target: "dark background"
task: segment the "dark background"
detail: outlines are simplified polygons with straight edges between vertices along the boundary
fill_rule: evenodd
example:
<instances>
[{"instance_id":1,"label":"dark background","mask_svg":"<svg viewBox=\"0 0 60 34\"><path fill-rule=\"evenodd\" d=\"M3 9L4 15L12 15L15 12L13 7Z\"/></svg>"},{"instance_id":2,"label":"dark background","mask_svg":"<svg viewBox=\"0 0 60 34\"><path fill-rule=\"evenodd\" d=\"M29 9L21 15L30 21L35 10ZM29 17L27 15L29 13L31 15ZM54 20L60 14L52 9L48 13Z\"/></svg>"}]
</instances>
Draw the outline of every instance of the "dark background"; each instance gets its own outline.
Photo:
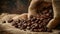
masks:
<instances>
[{"instance_id":1,"label":"dark background","mask_svg":"<svg viewBox=\"0 0 60 34\"><path fill-rule=\"evenodd\" d=\"M29 0L0 0L0 14L2 13L6 13L15 14L13 13L19 14L28 12Z\"/></svg>"}]
</instances>

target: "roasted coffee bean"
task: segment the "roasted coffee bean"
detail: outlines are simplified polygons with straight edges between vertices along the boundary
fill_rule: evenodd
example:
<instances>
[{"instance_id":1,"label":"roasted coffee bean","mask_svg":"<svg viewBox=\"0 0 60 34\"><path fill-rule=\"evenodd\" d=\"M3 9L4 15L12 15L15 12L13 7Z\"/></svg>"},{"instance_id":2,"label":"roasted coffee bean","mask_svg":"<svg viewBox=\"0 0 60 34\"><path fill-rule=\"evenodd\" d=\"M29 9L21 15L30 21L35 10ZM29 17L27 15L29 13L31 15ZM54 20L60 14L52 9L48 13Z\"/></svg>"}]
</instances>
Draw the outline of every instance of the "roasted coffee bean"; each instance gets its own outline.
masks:
<instances>
[{"instance_id":1,"label":"roasted coffee bean","mask_svg":"<svg viewBox=\"0 0 60 34\"><path fill-rule=\"evenodd\" d=\"M12 26L14 26L18 24L18 22L17 24L14 20L12 23Z\"/></svg>"},{"instance_id":2,"label":"roasted coffee bean","mask_svg":"<svg viewBox=\"0 0 60 34\"><path fill-rule=\"evenodd\" d=\"M35 28L36 26L35 25L31 25L31 28Z\"/></svg>"},{"instance_id":3,"label":"roasted coffee bean","mask_svg":"<svg viewBox=\"0 0 60 34\"><path fill-rule=\"evenodd\" d=\"M1 22L4 23L6 23L6 21Z\"/></svg>"},{"instance_id":4,"label":"roasted coffee bean","mask_svg":"<svg viewBox=\"0 0 60 34\"><path fill-rule=\"evenodd\" d=\"M16 24L19 26L22 24L20 23Z\"/></svg>"},{"instance_id":5,"label":"roasted coffee bean","mask_svg":"<svg viewBox=\"0 0 60 34\"><path fill-rule=\"evenodd\" d=\"M13 25L17 28L18 28L18 25Z\"/></svg>"},{"instance_id":6,"label":"roasted coffee bean","mask_svg":"<svg viewBox=\"0 0 60 34\"><path fill-rule=\"evenodd\" d=\"M52 32L52 30L51 29L47 29L47 32Z\"/></svg>"},{"instance_id":7,"label":"roasted coffee bean","mask_svg":"<svg viewBox=\"0 0 60 34\"><path fill-rule=\"evenodd\" d=\"M35 17L31 19L31 21L35 21L37 19Z\"/></svg>"},{"instance_id":8,"label":"roasted coffee bean","mask_svg":"<svg viewBox=\"0 0 60 34\"><path fill-rule=\"evenodd\" d=\"M26 29L29 30L30 30L31 27L29 26L28 25Z\"/></svg>"},{"instance_id":9,"label":"roasted coffee bean","mask_svg":"<svg viewBox=\"0 0 60 34\"><path fill-rule=\"evenodd\" d=\"M31 24L34 24L36 22L31 22Z\"/></svg>"},{"instance_id":10,"label":"roasted coffee bean","mask_svg":"<svg viewBox=\"0 0 60 34\"><path fill-rule=\"evenodd\" d=\"M14 22L19 23L20 23L20 20L19 19Z\"/></svg>"},{"instance_id":11,"label":"roasted coffee bean","mask_svg":"<svg viewBox=\"0 0 60 34\"><path fill-rule=\"evenodd\" d=\"M27 26L27 24L25 23L22 25Z\"/></svg>"},{"instance_id":12,"label":"roasted coffee bean","mask_svg":"<svg viewBox=\"0 0 60 34\"><path fill-rule=\"evenodd\" d=\"M45 15L48 17L51 15L48 13Z\"/></svg>"},{"instance_id":13,"label":"roasted coffee bean","mask_svg":"<svg viewBox=\"0 0 60 34\"><path fill-rule=\"evenodd\" d=\"M35 23L31 25L31 28L35 28L39 25L36 23Z\"/></svg>"},{"instance_id":14,"label":"roasted coffee bean","mask_svg":"<svg viewBox=\"0 0 60 34\"><path fill-rule=\"evenodd\" d=\"M23 30L26 31L26 29Z\"/></svg>"},{"instance_id":15,"label":"roasted coffee bean","mask_svg":"<svg viewBox=\"0 0 60 34\"><path fill-rule=\"evenodd\" d=\"M34 29L31 31L38 32L38 29Z\"/></svg>"},{"instance_id":16,"label":"roasted coffee bean","mask_svg":"<svg viewBox=\"0 0 60 34\"><path fill-rule=\"evenodd\" d=\"M14 19L10 19L9 18L8 23L11 23L13 20Z\"/></svg>"},{"instance_id":17,"label":"roasted coffee bean","mask_svg":"<svg viewBox=\"0 0 60 34\"><path fill-rule=\"evenodd\" d=\"M42 18L44 17L40 18L41 22L44 18Z\"/></svg>"},{"instance_id":18,"label":"roasted coffee bean","mask_svg":"<svg viewBox=\"0 0 60 34\"><path fill-rule=\"evenodd\" d=\"M32 14L30 17L31 18L33 18Z\"/></svg>"},{"instance_id":19,"label":"roasted coffee bean","mask_svg":"<svg viewBox=\"0 0 60 34\"><path fill-rule=\"evenodd\" d=\"M23 30L23 28L21 27L18 29Z\"/></svg>"},{"instance_id":20,"label":"roasted coffee bean","mask_svg":"<svg viewBox=\"0 0 60 34\"><path fill-rule=\"evenodd\" d=\"M19 29L21 26L18 26Z\"/></svg>"},{"instance_id":21,"label":"roasted coffee bean","mask_svg":"<svg viewBox=\"0 0 60 34\"><path fill-rule=\"evenodd\" d=\"M39 31L41 32L43 32L46 31L42 28L41 27Z\"/></svg>"},{"instance_id":22,"label":"roasted coffee bean","mask_svg":"<svg viewBox=\"0 0 60 34\"><path fill-rule=\"evenodd\" d=\"M40 24L42 22L40 21L37 23Z\"/></svg>"},{"instance_id":23,"label":"roasted coffee bean","mask_svg":"<svg viewBox=\"0 0 60 34\"><path fill-rule=\"evenodd\" d=\"M22 25L22 29L26 29L27 26Z\"/></svg>"},{"instance_id":24,"label":"roasted coffee bean","mask_svg":"<svg viewBox=\"0 0 60 34\"><path fill-rule=\"evenodd\" d=\"M40 20L40 18L35 18L38 20Z\"/></svg>"},{"instance_id":25,"label":"roasted coffee bean","mask_svg":"<svg viewBox=\"0 0 60 34\"><path fill-rule=\"evenodd\" d=\"M22 22L27 23L27 21L25 20Z\"/></svg>"},{"instance_id":26,"label":"roasted coffee bean","mask_svg":"<svg viewBox=\"0 0 60 34\"><path fill-rule=\"evenodd\" d=\"M41 26L43 25L39 25L39 28L43 27Z\"/></svg>"},{"instance_id":27,"label":"roasted coffee bean","mask_svg":"<svg viewBox=\"0 0 60 34\"><path fill-rule=\"evenodd\" d=\"M38 29L39 32L43 31L41 30L43 29Z\"/></svg>"},{"instance_id":28,"label":"roasted coffee bean","mask_svg":"<svg viewBox=\"0 0 60 34\"><path fill-rule=\"evenodd\" d=\"M30 26L32 24L29 22L28 21L27 26Z\"/></svg>"},{"instance_id":29,"label":"roasted coffee bean","mask_svg":"<svg viewBox=\"0 0 60 34\"><path fill-rule=\"evenodd\" d=\"M37 23L41 20L37 18L38 19L34 21Z\"/></svg>"}]
</instances>

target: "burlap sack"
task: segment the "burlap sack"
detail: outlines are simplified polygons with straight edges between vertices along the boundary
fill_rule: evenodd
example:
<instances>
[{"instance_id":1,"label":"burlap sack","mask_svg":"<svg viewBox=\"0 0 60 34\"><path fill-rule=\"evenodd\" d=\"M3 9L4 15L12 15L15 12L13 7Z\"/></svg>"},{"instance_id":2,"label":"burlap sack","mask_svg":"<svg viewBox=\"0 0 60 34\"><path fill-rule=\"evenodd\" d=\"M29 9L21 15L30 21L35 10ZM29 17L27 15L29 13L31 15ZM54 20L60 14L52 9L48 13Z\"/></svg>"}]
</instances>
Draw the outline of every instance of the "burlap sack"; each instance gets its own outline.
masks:
<instances>
[{"instance_id":1,"label":"burlap sack","mask_svg":"<svg viewBox=\"0 0 60 34\"><path fill-rule=\"evenodd\" d=\"M7 20L7 19L11 19L11 17L14 19L16 18L17 19L17 18L20 18L23 17L25 19L26 18L27 19L28 17L24 17L25 15L27 16L27 14L15 15L14 16L10 16L10 13L9 16L3 17L2 20L0 19L0 30L1 31L0 34L58 34L57 31L56 32L50 33L49 32L29 32L29 31L25 31L15 28L13 26L12 27L10 23L2 23L2 20L6 19ZM60 17L60 15L59 15L59 9L60 9L59 4L60 4L60 2L57 2L55 0L52 1L53 4L53 8L54 8L54 19L53 18L51 22L54 21L52 25L54 24L55 27L55 24L54 23L55 23L56 20L56 24L58 24L57 21L59 21L59 17ZM49 25L49 26L46 27L53 27ZM16 16L20 16L16 18ZM28 13L28 15L30 14ZM34 0L31 1L34 1ZM44 0L47 1L47 0ZM6 18L9 17L9 18ZM21 16L21 15L23 15ZM55 19L55 18L57 18ZM39 1L40 1L40 0ZM51 1L50 1L51 2ZM36 14L36 13L35 13ZM58 18L58 19L57 19ZM54 20L55 20L55 21ZM50 23L51 24L51 23Z\"/></svg>"},{"instance_id":2,"label":"burlap sack","mask_svg":"<svg viewBox=\"0 0 60 34\"><path fill-rule=\"evenodd\" d=\"M60 20L60 10L59 12L60 8L59 5L60 7L60 0L42 0L38 1L40 0L34 0L36 1L32 0L29 7L28 12L28 18L32 15L37 15L38 14L36 8L36 6L39 2L44 1L48 2L52 2L53 9L53 13L54 15L52 20L48 23L47 27L49 28L53 28L57 25L59 24Z\"/></svg>"},{"instance_id":3,"label":"burlap sack","mask_svg":"<svg viewBox=\"0 0 60 34\"><path fill-rule=\"evenodd\" d=\"M56 25L60 24L60 0L52 0L52 3L54 15L53 19L49 22L47 26L48 28L52 28L56 27Z\"/></svg>"}]
</instances>

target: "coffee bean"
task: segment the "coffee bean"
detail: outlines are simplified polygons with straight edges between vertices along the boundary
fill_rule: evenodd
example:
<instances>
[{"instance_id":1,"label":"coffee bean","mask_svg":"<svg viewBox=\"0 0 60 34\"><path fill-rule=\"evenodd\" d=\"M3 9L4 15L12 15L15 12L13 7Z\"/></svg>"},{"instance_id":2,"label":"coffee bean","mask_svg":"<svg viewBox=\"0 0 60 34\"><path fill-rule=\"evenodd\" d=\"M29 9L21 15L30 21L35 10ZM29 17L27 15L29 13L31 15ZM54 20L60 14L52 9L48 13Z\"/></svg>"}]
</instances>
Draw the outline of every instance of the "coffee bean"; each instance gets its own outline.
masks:
<instances>
[{"instance_id":1,"label":"coffee bean","mask_svg":"<svg viewBox=\"0 0 60 34\"><path fill-rule=\"evenodd\" d=\"M35 28L35 25L31 25L31 28Z\"/></svg>"},{"instance_id":2,"label":"coffee bean","mask_svg":"<svg viewBox=\"0 0 60 34\"><path fill-rule=\"evenodd\" d=\"M23 28L21 27L18 29L23 30Z\"/></svg>"},{"instance_id":3,"label":"coffee bean","mask_svg":"<svg viewBox=\"0 0 60 34\"><path fill-rule=\"evenodd\" d=\"M29 22L28 21L27 26L30 26L32 24Z\"/></svg>"},{"instance_id":4,"label":"coffee bean","mask_svg":"<svg viewBox=\"0 0 60 34\"><path fill-rule=\"evenodd\" d=\"M27 26L27 24L25 23L22 25Z\"/></svg>"},{"instance_id":5,"label":"coffee bean","mask_svg":"<svg viewBox=\"0 0 60 34\"><path fill-rule=\"evenodd\" d=\"M47 32L52 32L52 30L51 29L47 29Z\"/></svg>"},{"instance_id":6,"label":"coffee bean","mask_svg":"<svg viewBox=\"0 0 60 34\"><path fill-rule=\"evenodd\" d=\"M21 26L18 26L19 29Z\"/></svg>"},{"instance_id":7,"label":"coffee bean","mask_svg":"<svg viewBox=\"0 0 60 34\"><path fill-rule=\"evenodd\" d=\"M45 10L41 13L45 14L48 13L48 10Z\"/></svg>"},{"instance_id":8,"label":"coffee bean","mask_svg":"<svg viewBox=\"0 0 60 34\"><path fill-rule=\"evenodd\" d=\"M38 29L33 29L34 32L38 32Z\"/></svg>"},{"instance_id":9,"label":"coffee bean","mask_svg":"<svg viewBox=\"0 0 60 34\"><path fill-rule=\"evenodd\" d=\"M48 12L46 15L47 17L50 16Z\"/></svg>"},{"instance_id":10,"label":"coffee bean","mask_svg":"<svg viewBox=\"0 0 60 34\"><path fill-rule=\"evenodd\" d=\"M39 28L43 27L41 26L43 25L39 25Z\"/></svg>"},{"instance_id":11,"label":"coffee bean","mask_svg":"<svg viewBox=\"0 0 60 34\"><path fill-rule=\"evenodd\" d=\"M44 29L42 28L41 27L39 31L41 32L44 32Z\"/></svg>"},{"instance_id":12,"label":"coffee bean","mask_svg":"<svg viewBox=\"0 0 60 34\"><path fill-rule=\"evenodd\" d=\"M39 19L35 20L35 22L37 23L41 20Z\"/></svg>"},{"instance_id":13,"label":"coffee bean","mask_svg":"<svg viewBox=\"0 0 60 34\"><path fill-rule=\"evenodd\" d=\"M43 20L43 18L40 18L40 20Z\"/></svg>"},{"instance_id":14,"label":"coffee bean","mask_svg":"<svg viewBox=\"0 0 60 34\"><path fill-rule=\"evenodd\" d=\"M29 26L27 26L27 30L30 30L31 27Z\"/></svg>"},{"instance_id":15,"label":"coffee bean","mask_svg":"<svg viewBox=\"0 0 60 34\"><path fill-rule=\"evenodd\" d=\"M14 19L10 19L9 18L8 23L11 23L13 20Z\"/></svg>"},{"instance_id":16,"label":"coffee bean","mask_svg":"<svg viewBox=\"0 0 60 34\"><path fill-rule=\"evenodd\" d=\"M19 26L22 24L20 23L16 24Z\"/></svg>"},{"instance_id":17,"label":"coffee bean","mask_svg":"<svg viewBox=\"0 0 60 34\"><path fill-rule=\"evenodd\" d=\"M17 28L18 28L18 25L13 25Z\"/></svg>"},{"instance_id":18,"label":"coffee bean","mask_svg":"<svg viewBox=\"0 0 60 34\"><path fill-rule=\"evenodd\" d=\"M6 21L1 22L4 23L6 23Z\"/></svg>"},{"instance_id":19,"label":"coffee bean","mask_svg":"<svg viewBox=\"0 0 60 34\"><path fill-rule=\"evenodd\" d=\"M39 32L43 31L41 30L43 29L38 29Z\"/></svg>"},{"instance_id":20,"label":"coffee bean","mask_svg":"<svg viewBox=\"0 0 60 34\"><path fill-rule=\"evenodd\" d=\"M35 21L37 19L33 18L32 17L31 21Z\"/></svg>"},{"instance_id":21,"label":"coffee bean","mask_svg":"<svg viewBox=\"0 0 60 34\"><path fill-rule=\"evenodd\" d=\"M37 23L40 24L42 22L40 21Z\"/></svg>"},{"instance_id":22,"label":"coffee bean","mask_svg":"<svg viewBox=\"0 0 60 34\"><path fill-rule=\"evenodd\" d=\"M30 17L31 18L33 18L32 14Z\"/></svg>"}]
</instances>

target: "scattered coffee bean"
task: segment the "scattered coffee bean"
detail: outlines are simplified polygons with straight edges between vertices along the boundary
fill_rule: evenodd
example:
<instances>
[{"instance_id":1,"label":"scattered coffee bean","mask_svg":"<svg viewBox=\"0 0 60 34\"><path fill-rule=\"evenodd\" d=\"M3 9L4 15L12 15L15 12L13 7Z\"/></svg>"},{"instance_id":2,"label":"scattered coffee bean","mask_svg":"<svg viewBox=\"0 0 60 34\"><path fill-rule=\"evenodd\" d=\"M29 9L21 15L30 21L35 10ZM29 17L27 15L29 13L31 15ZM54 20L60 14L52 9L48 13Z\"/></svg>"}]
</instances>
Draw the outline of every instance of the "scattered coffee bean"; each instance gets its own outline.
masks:
<instances>
[{"instance_id":1,"label":"scattered coffee bean","mask_svg":"<svg viewBox=\"0 0 60 34\"><path fill-rule=\"evenodd\" d=\"M10 19L9 18L8 23L11 23L13 20L14 19Z\"/></svg>"},{"instance_id":2,"label":"scattered coffee bean","mask_svg":"<svg viewBox=\"0 0 60 34\"><path fill-rule=\"evenodd\" d=\"M4 23L6 23L6 21L1 22Z\"/></svg>"}]
</instances>

